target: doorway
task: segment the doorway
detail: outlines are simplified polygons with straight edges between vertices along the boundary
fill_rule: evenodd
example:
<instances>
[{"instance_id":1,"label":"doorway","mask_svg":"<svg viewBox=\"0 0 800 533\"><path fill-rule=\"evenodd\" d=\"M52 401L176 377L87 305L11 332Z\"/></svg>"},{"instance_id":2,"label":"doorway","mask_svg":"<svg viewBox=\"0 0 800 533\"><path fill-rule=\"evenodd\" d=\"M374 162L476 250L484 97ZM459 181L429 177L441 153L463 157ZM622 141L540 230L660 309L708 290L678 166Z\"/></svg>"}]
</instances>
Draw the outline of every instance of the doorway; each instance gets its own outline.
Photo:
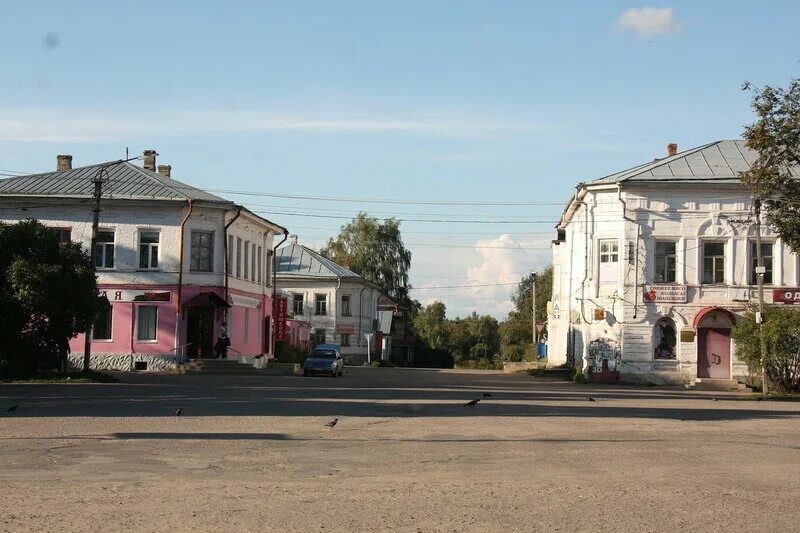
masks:
<instances>
[{"instance_id":1,"label":"doorway","mask_svg":"<svg viewBox=\"0 0 800 533\"><path fill-rule=\"evenodd\" d=\"M214 309L210 307L193 307L186 310L187 328L187 353L189 358L211 358L215 355L213 353L214 313Z\"/></svg>"},{"instance_id":2,"label":"doorway","mask_svg":"<svg viewBox=\"0 0 800 533\"><path fill-rule=\"evenodd\" d=\"M731 365L731 340L730 329L716 328L698 328L698 334L697 338L698 346L697 378L730 379L731 375L730 369Z\"/></svg>"}]
</instances>

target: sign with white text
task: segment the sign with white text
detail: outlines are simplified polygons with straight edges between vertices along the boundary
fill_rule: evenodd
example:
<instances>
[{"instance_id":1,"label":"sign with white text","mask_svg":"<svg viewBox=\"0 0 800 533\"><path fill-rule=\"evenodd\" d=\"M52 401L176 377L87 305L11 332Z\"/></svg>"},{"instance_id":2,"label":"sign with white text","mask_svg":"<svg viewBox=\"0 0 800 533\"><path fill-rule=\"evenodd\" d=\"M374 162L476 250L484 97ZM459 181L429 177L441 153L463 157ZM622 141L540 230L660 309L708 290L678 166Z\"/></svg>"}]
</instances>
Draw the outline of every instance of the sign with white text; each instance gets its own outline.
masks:
<instances>
[{"instance_id":1,"label":"sign with white text","mask_svg":"<svg viewBox=\"0 0 800 533\"><path fill-rule=\"evenodd\" d=\"M101 296L107 298L109 302L139 302L168 303L171 301L171 291L155 291L133 290L117 290L103 289L99 291Z\"/></svg>"},{"instance_id":2,"label":"sign with white text","mask_svg":"<svg viewBox=\"0 0 800 533\"><path fill-rule=\"evenodd\" d=\"M686 285L658 284L648 285L644 286L643 301L646 303L687 303L687 289Z\"/></svg>"},{"instance_id":3,"label":"sign with white text","mask_svg":"<svg viewBox=\"0 0 800 533\"><path fill-rule=\"evenodd\" d=\"M773 302L778 303L792 304L796 304L800 303L800 288L781 288L777 289L773 289Z\"/></svg>"}]
</instances>

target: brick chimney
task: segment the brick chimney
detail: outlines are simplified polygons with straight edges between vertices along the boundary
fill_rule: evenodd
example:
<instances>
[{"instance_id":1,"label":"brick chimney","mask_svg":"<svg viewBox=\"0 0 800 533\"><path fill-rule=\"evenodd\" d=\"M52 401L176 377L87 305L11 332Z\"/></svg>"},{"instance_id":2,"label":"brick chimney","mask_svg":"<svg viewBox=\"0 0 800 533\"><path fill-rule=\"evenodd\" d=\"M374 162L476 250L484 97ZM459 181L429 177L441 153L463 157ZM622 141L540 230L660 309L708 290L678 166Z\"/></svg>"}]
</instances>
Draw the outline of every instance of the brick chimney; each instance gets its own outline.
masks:
<instances>
[{"instance_id":1,"label":"brick chimney","mask_svg":"<svg viewBox=\"0 0 800 533\"><path fill-rule=\"evenodd\" d=\"M57 170L59 172L72 170L72 163L73 155L57 155Z\"/></svg>"},{"instance_id":2,"label":"brick chimney","mask_svg":"<svg viewBox=\"0 0 800 533\"><path fill-rule=\"evenodd\" d=\"M156 156L159 154L154 150L143 150L143 161L144 159L143 166L144 168L153 172L156 172Z\"/></svg>"},{"instance_id":3,"label":"brick chimney","mask_svg":"<svg viewBox=\"0 0 800 533\"><path fill-rule=\"evenodd\" d=\"M158 165L158 173L166 177L170 177L171 173L171 165Z\"/></svg>"},{"instance_id":4,"label":"brick chimney","mask_svg":"<svg viewBox=\"0 0 800 533\"><path fill-rule=\"evenodd\" d=\"M674 156L677 154L678 150L678 145L675 143L669 143L667 147L667 151L668 157Z\"/></svg>"}]
</instances>

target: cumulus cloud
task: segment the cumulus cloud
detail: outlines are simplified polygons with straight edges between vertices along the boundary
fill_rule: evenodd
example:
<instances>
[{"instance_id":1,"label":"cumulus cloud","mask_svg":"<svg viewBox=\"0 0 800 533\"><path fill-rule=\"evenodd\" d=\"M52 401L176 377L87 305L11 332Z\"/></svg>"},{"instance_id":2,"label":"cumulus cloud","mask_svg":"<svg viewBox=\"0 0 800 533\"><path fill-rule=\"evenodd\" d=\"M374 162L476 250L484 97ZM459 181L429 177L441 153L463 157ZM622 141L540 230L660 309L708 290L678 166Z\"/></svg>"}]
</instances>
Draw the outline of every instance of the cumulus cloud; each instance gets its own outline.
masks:
<instances>
[{"instance_id":1,"label":"cumulus cloud","mask_svg":"<svg viewBox=\"0 0 800 533\"><path fill-rule=\"evenodd\" d=\"M672 8L641 7L643 8L631 8L622 13L614 25L620 29L633 31L638 37L649 37L674 33L680 31L680 26L674 17Z\"/></svg>"}]
</instances>

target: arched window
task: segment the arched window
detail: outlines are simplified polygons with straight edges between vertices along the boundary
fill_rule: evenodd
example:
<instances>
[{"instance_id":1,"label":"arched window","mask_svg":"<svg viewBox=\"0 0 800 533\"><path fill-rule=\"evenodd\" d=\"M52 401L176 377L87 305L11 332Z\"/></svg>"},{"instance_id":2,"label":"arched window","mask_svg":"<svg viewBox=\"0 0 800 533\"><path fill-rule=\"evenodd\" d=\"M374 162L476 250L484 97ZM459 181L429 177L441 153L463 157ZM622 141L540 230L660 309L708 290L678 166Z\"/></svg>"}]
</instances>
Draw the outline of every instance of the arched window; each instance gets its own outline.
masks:
<instances>
[{"instance_id":1,"label":"arched window","mask_svg":"<svg viewBox=\"0 0 800 533\"><path fill-rule=\"evenodd\" d=\"M658 320L654 327L653 336L654 359L667 360L676 359L676 329L674 321L666 316Z\"/></svg>"}]
</instances>

